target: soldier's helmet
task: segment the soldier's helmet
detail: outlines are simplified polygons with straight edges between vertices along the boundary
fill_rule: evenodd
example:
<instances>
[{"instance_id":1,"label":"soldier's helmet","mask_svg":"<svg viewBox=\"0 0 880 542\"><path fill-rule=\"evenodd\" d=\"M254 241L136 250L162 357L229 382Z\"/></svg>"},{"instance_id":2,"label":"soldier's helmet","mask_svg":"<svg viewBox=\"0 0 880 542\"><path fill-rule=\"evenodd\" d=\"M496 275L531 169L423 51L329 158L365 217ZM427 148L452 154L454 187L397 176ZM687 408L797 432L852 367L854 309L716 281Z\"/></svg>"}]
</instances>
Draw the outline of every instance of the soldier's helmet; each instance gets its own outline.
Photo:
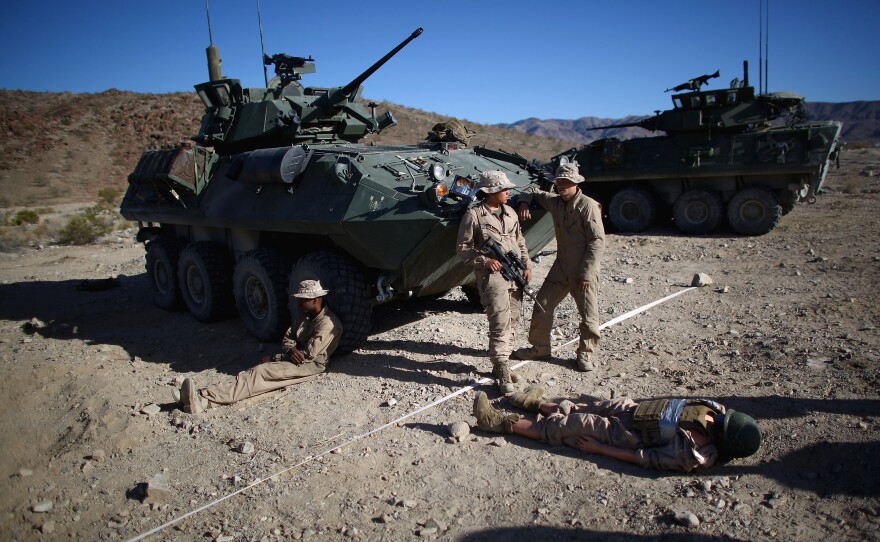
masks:
<instances>
[{"instance_id":1,"label":"soldier's helmet","mask_svg":"<svg viewBox=\"0 0 880 542\"><path fill-rule=\"evenodd\" d=\"M461 142L464 146L468 145L470 137L477 133L470 129L457 119L452 118L443 122L435 124L428 133L427 140L434 142L452 142L456 141Z\"/></svg>"},{"instance_id":2,"label":"soldier's helmet","mask_svg":"<svg viewBox=\"0 0 880 542\"><path fill-rule=\"evenodd\" d=\"M746 457L757 452L761 444L761 434L757 423L751 416L728 408L725 414L720 434L721 438L716 443L720 457L724 461L735 458Z\"/></svg>"}]
</instances>

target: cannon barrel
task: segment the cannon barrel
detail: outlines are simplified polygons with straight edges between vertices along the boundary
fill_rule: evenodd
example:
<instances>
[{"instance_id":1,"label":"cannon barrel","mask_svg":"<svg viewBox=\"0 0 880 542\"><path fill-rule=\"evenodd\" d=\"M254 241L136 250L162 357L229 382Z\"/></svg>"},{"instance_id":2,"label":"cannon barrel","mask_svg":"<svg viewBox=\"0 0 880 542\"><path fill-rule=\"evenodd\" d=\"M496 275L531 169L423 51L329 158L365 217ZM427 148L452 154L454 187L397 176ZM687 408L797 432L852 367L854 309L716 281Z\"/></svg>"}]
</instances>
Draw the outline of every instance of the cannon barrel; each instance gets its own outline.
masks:
<instances>
[{"instance_id":1,"label":"cannon barrel","mask_svg":"<svg viewBox=\"0 0 880 542\"><path fill-rule=\"evenodd\" d=\"M391 58L423 32L423 28L419 27L412 34L374 64L341 89L341 93L347 96L355 92L360 85Z\"/></svg>"},{"instance_id":2,"label":"cannon barrel","mask_svg":"<svg viewBox=\"0 0 880 542\"><path fill-rule=\"evenodd\" d=\"M636 121L632 122L598 126L585 129L585 131L592 131L604 129L635 127L640 127L645 129L654 131L658 117L654 117L649 117Z\"/></svg>"}]
</instances>

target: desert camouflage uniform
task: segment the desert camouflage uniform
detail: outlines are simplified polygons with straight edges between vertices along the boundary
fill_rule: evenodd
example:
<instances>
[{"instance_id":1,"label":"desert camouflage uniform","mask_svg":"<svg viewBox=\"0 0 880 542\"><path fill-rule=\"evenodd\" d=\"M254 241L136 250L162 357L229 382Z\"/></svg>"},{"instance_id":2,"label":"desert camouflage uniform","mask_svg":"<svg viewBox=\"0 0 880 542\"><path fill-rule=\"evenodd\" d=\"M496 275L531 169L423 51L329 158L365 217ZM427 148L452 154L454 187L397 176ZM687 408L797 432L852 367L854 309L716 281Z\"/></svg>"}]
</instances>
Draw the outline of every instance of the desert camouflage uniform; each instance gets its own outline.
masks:
<instances>
[{"instance_id":1,"label":"desert camouflage uniform","mask_svg":"<svg viewBox=\"0 0 880 542\"><path fill-rule=\"evenodd\" d=\"M598 352L599 335L598 294L600 267L605 245L605 236L599 204L579 191L569 202L564 202L559 195L528 187L517 202L529 204L534 201L552 215L558 252L556 259L536 296L545 311L534 307L528 339L540 356L550 354L554 310L567 294L572 296L580 316L580 340L577 351L589 354ZM579 287L578 280L589 281L585 291Z\"/></svg>"},{"instance_id":2,"label":"desert camouflage uniform","mask_svg":"<svg viewBox=\"0 0 880 542\"><path fill-rule=\"evenodd\" d=\"M512 250L519 255L529 268L531 267L527 249L517 216L512 208L506 205L500 205L501 214L494 214L484 202L473 207L463 216L458 234L457 245L457 253L461 260L474 267L477 286L482 304L487 314L489 322L489 356L494 364L507 361L512 350L514 338L514 328L519 316L522 298L522 292L513 281L507 282L500 273L493 273L484 266L490 258L481 248L487 237L496 241L505 253Z\"/></svg>"},{"instance_id":3,"label":"desert camouflage uniform","mask_svg":"<svg viewBox=\"0 0 880 542\"><path fill-rule=\"evenodd\" d=\"M632 423L634 411L638 403L626 397L612 400L598 401L588 404L576 404L567 400L562 401L555 412L546 417L539 416L538 424L543 440L552 445L566 445L577 448L577 439L581 436L591 437L600 442L622 448L636 450L638 464L644 468L681 471L688 472L695 469L711 467L718 460L718 451L715 445L710 443L698 449L691 435L680 427L676 429L674 437L664 446L644 447L641 434Z\"/></svg>"},{"instance_id":4,"label":"desert camouflage uniform","mask_svg":"<svg viewBox=\"0 0 880 542\"><path fill-rule=\"evenodd\" d=\"M304 378L324 372L329 358L337 348L342 334L342 325L338 317L324 306L319 315L312 317L306 314L296 327L288 328L282 342L282 353L277 358L291 360L290 352L294 349L299 349L307 360L300 365L287 361L273 361L260 364L251 369L239 373L233 382L211 386L201 390L201 395L213 403L222 404L229 404L298 383Z\"/></svg>"}]
</instances>

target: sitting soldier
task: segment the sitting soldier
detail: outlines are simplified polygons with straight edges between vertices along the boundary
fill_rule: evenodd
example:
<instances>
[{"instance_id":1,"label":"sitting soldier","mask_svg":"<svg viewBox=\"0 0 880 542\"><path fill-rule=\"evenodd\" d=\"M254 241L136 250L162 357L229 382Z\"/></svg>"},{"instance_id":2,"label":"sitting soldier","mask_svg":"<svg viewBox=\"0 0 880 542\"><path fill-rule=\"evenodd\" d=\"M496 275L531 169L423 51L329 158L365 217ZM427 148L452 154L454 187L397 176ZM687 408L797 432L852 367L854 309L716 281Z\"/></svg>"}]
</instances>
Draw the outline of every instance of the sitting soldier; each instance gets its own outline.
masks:
<instances>
[{"instance_id":1,"label":"sitting soldier","mask_svg":"<svg viewBox=\"0 0 880 542\"><path fill-rule=\"evenodd\" d=\"M304 280L299 285L298 291L292 294L301 308L302 318L286 331L282 344L282 353L275 356L263 358L262 363L251 369L239 373L234 381L198 389L191 378L186 378L180 389L180 403L185 412L197 414L217 405L226 405L301 382L325 371L329 357L336 349L342 336L342 326L338 317L326 307L325 297L330 291L323 289L319 280Z\"/></svg>"},{"instance_id":2,"label":"sitting soldier","mask_svg":"<svg viewBox=\"0 0 880 542\"><path fill-rule=\"evenodd\" d=\"M661 399L636 402L628 398L609 400L595 400L585 404L576 404L566 399L559 403L541 402L544 390L541 386L532 386L510 397L510 402L516 407L539 414L536 421L523 418L517 414L498 411L491 406L485 393L478 391L474 404L474 414L481 429L501 433L510 433L556 445L566 444L583 452L603 455L651 469L662 469L688 472L756 453L761 445L761 434L757 424L752 417L709 400Z\"/></svg>"}]
</instances>

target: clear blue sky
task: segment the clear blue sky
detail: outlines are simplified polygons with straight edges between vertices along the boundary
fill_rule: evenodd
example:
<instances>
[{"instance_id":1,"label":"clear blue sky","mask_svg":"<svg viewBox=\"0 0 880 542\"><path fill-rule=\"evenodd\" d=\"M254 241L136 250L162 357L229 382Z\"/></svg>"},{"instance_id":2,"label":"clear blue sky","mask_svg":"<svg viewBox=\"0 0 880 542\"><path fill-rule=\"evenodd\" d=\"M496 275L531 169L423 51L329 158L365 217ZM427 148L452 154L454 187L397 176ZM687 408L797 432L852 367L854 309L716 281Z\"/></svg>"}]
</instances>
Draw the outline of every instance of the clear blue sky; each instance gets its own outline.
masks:
<instances>
[{"instance_id":1,"label":"clear blue sky","mask_svg":"<svg viewBox=\"0 0 880 542\"><path fill-rule=\"evenodd\" d=\"M377 2L260 0L266 52L315 57L318 72L304 79L305 85L334 86L345 84L421 25L425 32L365 83L364 96L482 123L514 122L528 117L566 119L593 116L612 118L648 114L671 103L665 89L698 75L722 70L709 88L720 88L742 74L742 60L749 60L751 83L758 84L759 0L713 1L587 0L535 2L526 0L449 2L417 0ZM108 0L28 2L13 0L5 3L0 24L0 88L45 91L100 92L110 88L155 93L193 90L191 85L208 80L204 49L209 43L204 0ZM842 102L880 99L880 0L769 0L769 91L790 90L805 96L808 101ZM264 86L255 0L209 0L214 44L220 49L225 76L241 79L244 86Z\"/></svg>"}]
</instances>

